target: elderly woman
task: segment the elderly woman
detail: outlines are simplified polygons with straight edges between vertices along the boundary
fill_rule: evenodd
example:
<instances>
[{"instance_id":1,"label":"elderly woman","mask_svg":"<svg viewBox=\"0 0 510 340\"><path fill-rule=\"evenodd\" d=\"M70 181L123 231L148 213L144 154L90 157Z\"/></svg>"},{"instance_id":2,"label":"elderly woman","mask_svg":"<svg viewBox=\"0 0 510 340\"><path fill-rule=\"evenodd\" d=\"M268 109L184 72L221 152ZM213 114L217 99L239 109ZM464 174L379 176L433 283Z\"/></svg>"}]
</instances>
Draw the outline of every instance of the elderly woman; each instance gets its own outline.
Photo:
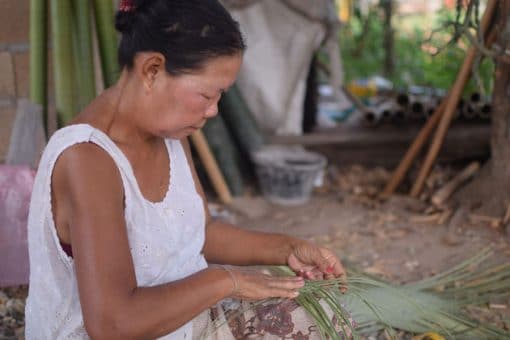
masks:
<instances>
[{"instance_id":1,"label":"elderly woman","mask_svg":"<svg viewBox=\"0 0 510 340\"><path fill-rule=\"evenodd\" d=\"M117 83L103 92L70 123L52 136L41 159L32 196L29 219L30 286L26 309L26 339L176 339L197 338L212 325L214 318L227 313L225 304L217 304L227 298L252 301L274 297L287 298L283 304L266 306L266 311L286 313L297 322L287 323L284 330L273 325L264 329L264 313L257 312L246 327L225 327L215 335L223 338L253 336L257 338L298 334L319 337L312 323L293 301L304 282L304 277L329 278L345 275L340 261L331 251L289 236L251 232L210 218L204 194L194 169L186 137L218 113L217 105L222 93L232 86L241 65L245 46L237 24L217 0L122 0L116 19L116 27L122 34L118 55L123 70ZM297 277L277 277L240 266L286 264L297 273Z\"/></svg>"}]
</instances>

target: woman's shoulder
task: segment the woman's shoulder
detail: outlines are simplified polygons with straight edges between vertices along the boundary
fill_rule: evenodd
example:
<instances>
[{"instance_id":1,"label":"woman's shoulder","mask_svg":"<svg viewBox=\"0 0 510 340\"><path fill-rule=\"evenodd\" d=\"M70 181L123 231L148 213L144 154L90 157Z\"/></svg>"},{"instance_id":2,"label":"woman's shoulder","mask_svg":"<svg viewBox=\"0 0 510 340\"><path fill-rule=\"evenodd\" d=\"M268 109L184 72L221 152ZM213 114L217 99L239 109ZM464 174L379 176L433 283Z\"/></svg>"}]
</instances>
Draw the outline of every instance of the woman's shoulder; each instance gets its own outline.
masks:
<instances>
[{"instance_id":1,"label":"woman's shoulder","mask_svg":"<svg viewBox=\"0 0 510 340\"><path fill-rule=\"evenodd\" d=\"M97 144L83 140L83 142L73 144L64 149L55 161L53 173L53 181L56 183L65 183L64 187L69 189L74 188L72 191L81 193L92 191L99 193L91 198L103 197L109 192L115 192L122 196L122 182L120 173L116 163L109 153Z\"/></svg>"},{"instance_id":2,"label":"woman's shoulder","mask_svg":"<svg viewBox=\"0 0 510 340\"><path fill-rule=\"evenodd\" d=\"M56 131L50 139L39 163L36 180L39 185L47 185L44 183L52 183L52 191L59 192L59 188L76 189L77 192L86 192L86 188L100 189L117 193L122 196L122 183L118 168L114 160L105 150L95 143L91 137L96 132L92 126L85 125L79 126L71 125ZM102 191L94 198L101 197L107 193Z\"/></svg>"},{"instance_id":3,"label":"woman's shoulder","mask_svg":"<svg viewBox=\"0 0 510 340\"><path fill-rule=\"evenodd\" d=\"M92 126L85 124L78 124L76 125L72 125L66 126L57 130L53 134L49 139L45 149L45 153L58 154L69 147L75 144L80 143L86 142L90 141L91 137L94 132L94 128Z\"/></svg>"},{"instance_id":4,"label":"woman's shoulder","mask_svg":"<svg viewBox=\"0 0 510 340\"><path fill-rule=\"evenodd\" d=\"M49 140L45 149L41 163L47 162L50 166L57 163L68 163L75 164L90 163L100 167L113 165L114 162L112 158L104 148L98 145L97 136L101 134L99 130L88 124L75 124L61 128L54 133Z\"/></svg>"}]
</instances>

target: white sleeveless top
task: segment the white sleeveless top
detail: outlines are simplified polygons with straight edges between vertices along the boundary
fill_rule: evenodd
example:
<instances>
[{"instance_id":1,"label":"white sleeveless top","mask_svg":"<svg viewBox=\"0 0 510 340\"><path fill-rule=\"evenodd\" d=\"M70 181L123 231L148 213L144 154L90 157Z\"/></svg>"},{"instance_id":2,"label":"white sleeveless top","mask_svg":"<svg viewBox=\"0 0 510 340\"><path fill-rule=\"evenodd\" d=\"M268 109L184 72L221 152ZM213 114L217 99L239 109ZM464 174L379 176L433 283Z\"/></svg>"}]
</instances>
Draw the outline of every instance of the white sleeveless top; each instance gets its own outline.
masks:
<instances>
[{"instance_id":1,"label":"white sleeveless top","mask_svg":"<svg viewBox=\"0 0 510 340\"><path fill-rule=\"evenodd\" d=\"M125 195L125 218L129 242L138 286L153 286L181 279L207 267L207 263L201 253L205 239L205 216L203 201L197 192L185 154L179 140L165 140L169 154L171 174L169 188L163 201L155 203L149 201L143 197L129 162L122 152L107 135L87 124L80 124L66 127L59 130L52 136L42 156L33 189L28 222L28 236L30 267L29 293L26 305L26 340L88 339L84 324L79 298L73 259L66 254L61 247L53 220L51 202L51 176L56 160L65 149L77 143L90 142L96 144L105 150L114 160L120 172ZM192 320L179 329L161 339L192 339Z\"/></svg>"}]
</instances>

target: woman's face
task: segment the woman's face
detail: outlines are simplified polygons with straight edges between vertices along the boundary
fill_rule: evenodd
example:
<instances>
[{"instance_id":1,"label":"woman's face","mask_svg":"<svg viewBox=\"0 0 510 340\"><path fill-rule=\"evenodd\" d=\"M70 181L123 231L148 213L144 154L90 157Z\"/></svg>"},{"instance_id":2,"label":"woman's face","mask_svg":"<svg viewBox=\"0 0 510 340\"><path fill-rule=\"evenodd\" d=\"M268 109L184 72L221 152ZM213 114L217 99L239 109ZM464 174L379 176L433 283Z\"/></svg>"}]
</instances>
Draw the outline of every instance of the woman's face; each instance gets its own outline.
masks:
<instances>
[{"instance_id":1,"label":"woman's face","mask_svg":"<svg viewBox=\"0 0 510 340\"><path fill-rule=\"evenodd\" d=\"M182 139L203 126L208 118L214 117L218 112L218 103L223 92L232 86L239 71L242 61L242 54L237 55L218 57L207 62L201 70L195 73L176 76L172 76L165 72L160 72L156 75L146 102L144 104L144 118L145 128L153 134L167 138Z\"/></svg>"}]
</instances>

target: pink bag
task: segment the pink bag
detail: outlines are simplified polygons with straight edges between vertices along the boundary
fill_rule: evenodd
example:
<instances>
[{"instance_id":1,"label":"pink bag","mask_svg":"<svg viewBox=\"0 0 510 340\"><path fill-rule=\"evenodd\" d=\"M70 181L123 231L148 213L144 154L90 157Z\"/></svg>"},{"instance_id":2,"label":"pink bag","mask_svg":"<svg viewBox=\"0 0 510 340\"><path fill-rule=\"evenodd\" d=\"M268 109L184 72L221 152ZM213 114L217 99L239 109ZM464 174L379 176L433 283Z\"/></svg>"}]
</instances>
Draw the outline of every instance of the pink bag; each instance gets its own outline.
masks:
<instances>
[{"instance_id":1,"label":"pink bag","mask_svg":"<svg viewBox=\"0 0 510 340\"><path fill-rule=\"evenodd\" d=\"M29 270L27 234L27 224L30 198L35 176L35 171L28 166L0 165L0 287L24 284L28 284Z\"/></svg>"}]
</instances>

